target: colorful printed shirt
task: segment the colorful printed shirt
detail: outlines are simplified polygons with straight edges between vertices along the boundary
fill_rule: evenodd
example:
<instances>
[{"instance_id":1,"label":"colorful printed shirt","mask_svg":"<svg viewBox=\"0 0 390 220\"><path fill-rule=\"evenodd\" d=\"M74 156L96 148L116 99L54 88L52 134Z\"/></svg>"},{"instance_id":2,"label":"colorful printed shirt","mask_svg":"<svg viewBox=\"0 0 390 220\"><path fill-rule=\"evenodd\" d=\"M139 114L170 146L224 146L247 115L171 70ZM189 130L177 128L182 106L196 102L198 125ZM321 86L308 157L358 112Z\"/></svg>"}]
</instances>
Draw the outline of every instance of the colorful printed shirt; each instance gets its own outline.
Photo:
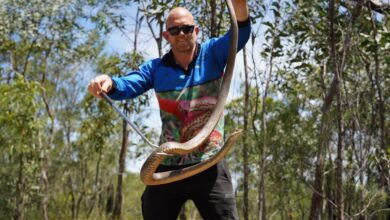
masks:
<instances>
[{"instance_id":1,"label":"colorful printed shirt","mask_svg":"<svg viewBox=\"0 0 390 220\"><path fill-rule=\"evenodd\" d=\"M160 109L160 114L162 122L162 133L160 137L160 144L170 141L185 142L193 137L199 132L210 116L216 104L222 80L223 73L227 60L231 34L230 30L226 34L219 38L213 38L201 44L198 44L195 57L189 66L187 71L177 64L176 64L171 51L162 57L148 61L141 65L137 71L133 71L122 77L113 77L114 85L115 89L109 94L112 99L119 100L133 98L152 88L155 90ZM206 143L195 151L187 155L181 155L169 156L161 163L168 166L193 164L208 159L217 153L223 145L223 117L222 117ZM249 19L244 22L239 22L239 29L238 50L242 49L248 40L251 30Z\"/></svg>"}]
</instances>

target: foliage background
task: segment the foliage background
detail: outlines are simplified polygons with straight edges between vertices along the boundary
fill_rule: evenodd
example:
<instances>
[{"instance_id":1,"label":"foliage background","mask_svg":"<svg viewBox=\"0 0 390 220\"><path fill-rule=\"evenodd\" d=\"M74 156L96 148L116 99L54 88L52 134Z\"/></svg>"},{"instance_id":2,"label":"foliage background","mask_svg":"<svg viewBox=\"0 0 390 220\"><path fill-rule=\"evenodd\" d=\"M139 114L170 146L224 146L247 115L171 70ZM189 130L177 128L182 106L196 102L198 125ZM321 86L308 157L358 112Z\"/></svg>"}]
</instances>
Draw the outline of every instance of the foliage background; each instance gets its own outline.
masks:
<instances>
[{"instance_id":1,"label":"foliage background","mask_svg":"<svg viewBox=\"0 0 390 220\"><path fill-rule=\"evenodd\" d=\"M390 215L390 146L389 133L390 61L389 2L382 11L372 1L322 0L307 1L295 0L267 1L249 1L253 31L246 48L239 56L235 82L225 117L227 134L238 128L245 128L245 137L236 146L227 158L233 174L238 208L241 219L388 219ZM97 74L123 75L135 68L153 53L161 55L169 49L161 37L166 13L172 6L183 5L192 11L202 31L199 41L223 34L227 29L226 7L221 0L200 1L146 0L141 1L59 0L34 0L28 1L0 0L0 219L142 219L140 199L144 187L137 174L124 169L126 162L142 160L152 150L141 142L106 103L90 96L86 91L87 82ZM153 91L138 98L117 104L127 112L149 138L158 143L158 118L152 117L156 107L148 101L153 98ZM113 33L121 33L126 43L124 51L116 51L108 46ZM182 210L179 219L201 219L193 204L189 201Z\"/></svg>"}]
</instances>

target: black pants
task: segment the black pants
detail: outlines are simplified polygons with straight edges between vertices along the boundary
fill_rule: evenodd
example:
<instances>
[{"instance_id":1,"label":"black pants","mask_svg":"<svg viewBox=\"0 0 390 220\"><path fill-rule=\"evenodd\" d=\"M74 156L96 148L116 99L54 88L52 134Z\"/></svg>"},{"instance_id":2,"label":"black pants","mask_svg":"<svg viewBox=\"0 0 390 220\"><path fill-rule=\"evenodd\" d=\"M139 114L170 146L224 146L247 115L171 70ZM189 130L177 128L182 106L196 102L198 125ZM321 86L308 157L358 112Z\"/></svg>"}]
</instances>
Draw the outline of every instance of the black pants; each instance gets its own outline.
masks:
<instances>
[{"instance_id":1,"label":"black pants","mask_svg":"<svg viewBox=\"0 0 390 220\"><path fill-rule=\"evenodd\" d=\"M142 212L145 220L176 220L183 204L188 200L192 200L200 213L203 219L208 220L214 220L219 219L223 220L238 219L235 199L231 182L231 177L225 161L221 161L216 165L201 173L180 181L168 184L153 186L146 186L145 190L142 196ZM159 172L166 171L168 168L161 165L158 170Z\"/></svg>"}]
</instances>

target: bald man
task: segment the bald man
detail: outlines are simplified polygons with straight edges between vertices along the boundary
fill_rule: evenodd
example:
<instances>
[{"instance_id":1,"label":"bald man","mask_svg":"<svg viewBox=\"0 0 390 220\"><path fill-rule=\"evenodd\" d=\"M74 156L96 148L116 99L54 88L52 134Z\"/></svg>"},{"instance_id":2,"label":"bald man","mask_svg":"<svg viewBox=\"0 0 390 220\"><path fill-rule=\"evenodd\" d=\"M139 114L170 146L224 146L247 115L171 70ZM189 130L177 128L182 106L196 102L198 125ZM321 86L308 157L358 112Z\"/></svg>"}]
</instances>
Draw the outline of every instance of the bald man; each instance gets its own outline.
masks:
<instances>
[{"instance_id":1,"label":"bald man","mask_svg":"<svg viewBox=\"0 0 390 220\"><path fill-rule=\"evenodd\" d=\"M143 63L138 70L131 71L124 77L111 77L107 75L101 75L92 80L88 86L88 91L98 99L103 91L113 99L118 100L133 98L150 89L154 89L159 103L162 126L162 133L160 137L160 144L169 141L184 142L195 136L207 121L216 103L228 54L230 44L231 30L221 37L211 39L201 44L196 43L199 30L191 13L183 7L178 7L171 10L166 20L166 31L163 32L163 36L171 46L171 50L161 58L157 58ZM188 200L192 200L199 211L203 219L238 219L236 204L230 174L225 161L223 161L201 173L183 180L168 184L153 186L147 186L142 196L142 213L145 220L173 220L177 218L183 204ZM167 156L156 171L161 172L191 166L214 156L223 145L223 119L222 117L205 145L191 153L184 155ZM242 49L248 40L251 30L249 19L247 2L243 0L232 0L238 22L239 30L238 50Z\"/></svg>"}]
</instances>

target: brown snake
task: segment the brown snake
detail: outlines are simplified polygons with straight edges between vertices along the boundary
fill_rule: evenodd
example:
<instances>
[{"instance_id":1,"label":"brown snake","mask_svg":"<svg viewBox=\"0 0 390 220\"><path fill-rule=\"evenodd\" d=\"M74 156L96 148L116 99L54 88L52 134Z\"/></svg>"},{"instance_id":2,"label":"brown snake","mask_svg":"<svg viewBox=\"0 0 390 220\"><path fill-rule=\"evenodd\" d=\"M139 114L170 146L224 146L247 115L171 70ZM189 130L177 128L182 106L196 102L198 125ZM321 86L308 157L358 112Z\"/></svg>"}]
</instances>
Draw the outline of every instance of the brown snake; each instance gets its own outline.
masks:
<instances>
[{"instance_id":1,"label":"brown snake","mask_svg":"<svg viewBox=\"0 0 390 220\"><path fill-rule=\"evenodd\" d=\"M238 27L235 12L231 0L226 0L227 5L230 13L231 27L231 31L230 48L221 89L218 98L216 105L209 119L199 133L185 143L171 142L167 142L158 147L145 161L141 169L140 177L143 182L148 185L157 185L169 183L181 180L199 173L209 168L219 162L225 156L232 146L242 133L242 130L237 131L230 135L222 148L216 155L209 159L192 166L176 170L154 173L160 164L167 155L178 154L188 154L200 147L209 137L211 133L215 128L223 112L229 91L232 78L237 49L238 35Z\"/></svg>"}]
</instances>

